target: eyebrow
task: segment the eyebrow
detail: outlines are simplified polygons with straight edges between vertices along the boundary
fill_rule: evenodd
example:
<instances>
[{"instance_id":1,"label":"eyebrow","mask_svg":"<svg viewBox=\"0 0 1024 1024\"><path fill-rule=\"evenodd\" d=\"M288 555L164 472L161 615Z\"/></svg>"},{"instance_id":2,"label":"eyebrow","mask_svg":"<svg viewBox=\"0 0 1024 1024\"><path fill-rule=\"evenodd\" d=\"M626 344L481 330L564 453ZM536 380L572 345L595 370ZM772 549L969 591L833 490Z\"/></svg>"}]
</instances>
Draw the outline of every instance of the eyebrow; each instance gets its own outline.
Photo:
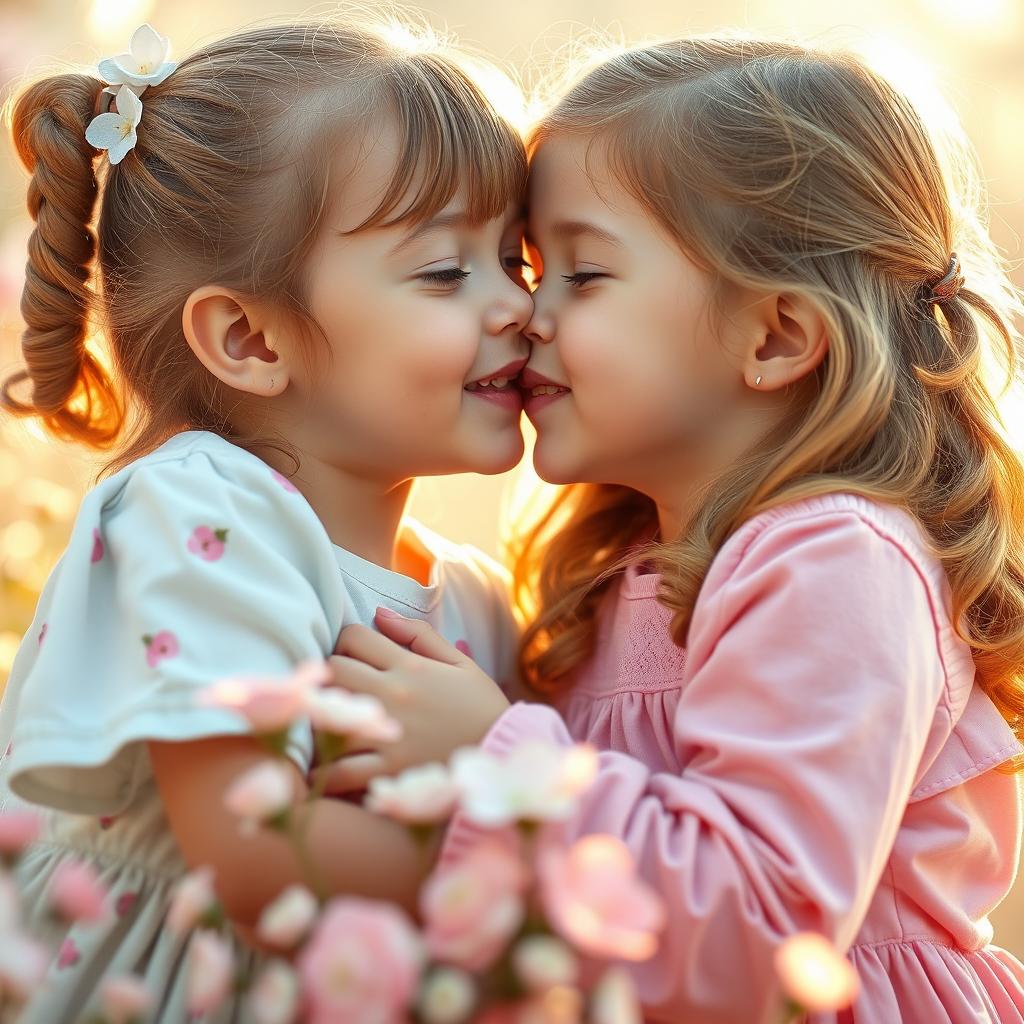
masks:
<instances>
[{"instance_id":1,"label":"eyebrow","mask_svg":"<svg viewBox=\"0 0 1024 1024\"><path fill-rule=\"evenodd\" d=\"M394 255L404 248L424 235L441 229L465 227L469 222L469 214L465 211L453 211L445 213L439 213L430 219L415 226L408 232L393 246L388 255Z\"/></svg>"},{"instance_id":2,"label":"eyebrow","mask_svg":"<svg viewBox=\"0 0 1024 1024\"><path fill-rule=\"evenodd\" d=\"M554 237L563 240L573 240L581 236L589 236L617 247L622 247L622 240L613 234L591 223L583 221L559 221L552 226L551 232Z\"/></svg>"},{"instance_id":3,"label":"eyebrow","mask_svg":"<svg viewBox=\"0 0 1024 1024\"><path fill-rule=\"evenodd\" d=\"M439 213L427 221L420 223L403 236L392 248L387 255L393 256L402 249L426 234L447 228L453 228L457 229L472 226L472 221L468 212L463 210ZM517 208L509 218L505 226L506 230L514 224L525 221L525 208Z\"/></svg>"}]
</instances>

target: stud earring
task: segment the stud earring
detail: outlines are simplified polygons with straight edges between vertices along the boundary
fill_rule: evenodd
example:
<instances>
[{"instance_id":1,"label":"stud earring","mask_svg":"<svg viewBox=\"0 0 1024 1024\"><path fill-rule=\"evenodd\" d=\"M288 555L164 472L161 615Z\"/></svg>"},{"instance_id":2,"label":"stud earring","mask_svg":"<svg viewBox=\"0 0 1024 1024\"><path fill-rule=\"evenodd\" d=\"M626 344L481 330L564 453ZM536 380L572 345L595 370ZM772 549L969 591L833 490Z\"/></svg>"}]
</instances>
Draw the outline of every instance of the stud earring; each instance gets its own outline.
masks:
<instances>
[{"instance_id":1,"label":"stud earring","mask_svg":"<svg viewBox=\"0 0 1024 1024\"><path fill-rule=\"evenodd\" d=\"M755 387L760 385L762 380L762 376L758 375L755 380L754 383Z\"/></svg>"}]
</instances>

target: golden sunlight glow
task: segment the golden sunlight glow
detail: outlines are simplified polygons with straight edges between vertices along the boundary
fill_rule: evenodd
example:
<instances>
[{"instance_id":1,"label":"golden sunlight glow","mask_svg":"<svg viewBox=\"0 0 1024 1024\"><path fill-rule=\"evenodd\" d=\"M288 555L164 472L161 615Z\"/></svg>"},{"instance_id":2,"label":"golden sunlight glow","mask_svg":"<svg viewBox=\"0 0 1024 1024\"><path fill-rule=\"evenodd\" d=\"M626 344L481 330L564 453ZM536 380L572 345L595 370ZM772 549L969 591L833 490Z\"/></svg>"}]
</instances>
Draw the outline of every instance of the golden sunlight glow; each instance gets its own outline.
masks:
<instances>
[{"instance_id":1,"label":"golden sunlight glow","mask_svg":"<svg viewBox=\"0 0 1024 1024\"><path fill-rule=\"evenodd\" d=\"M880 33L858 43L854 47L871 67L908 96L921 115L924 122L944 131L959 132L959 119L943 95L943 86L935 66L918 52L893 35Z\"/></svg>"},{"instance_id":2,"label":"golden sunlight glow","mask_svg":"<svg viewBox=\"0 0 1024 1024\"><path fill-rule=\"evenodd\" d=\"M38 419L29 417L21 421L21 424L27 433L32 436L35 440L46 442L50 441L50 437L45 431L41 423Z\"/></svg>"},{"instance_id":3,"label":"golden sunlight glow","mask_svg":"<svg viewBox=\"0 0 1024 1024\"><path fill-rule=\"evenodd\" d=\"M523 524L536 520L542 511L548 507L560 489L560 485L548 484L537 475L533 466L533 451L536 440L536 431L524 415L522 423L525 448L523 459L511 473L503 494L499 511L500 529L499 539L502 550L506 550L513 536L521 530Z\"/></svg>"},{"instance_id":4,"label":"golden sunlight glow","mask_svg":"<svg viewBox=\"0 0 1024 1024\"><path fill-rule=\"evenodd\" d=\"M93 0L88 17L88 28L96 41L105 43L113 39L123 44L136 27L148 20L155 6L153 0ZM127 49L126 45L121 49Z\"/></svg>"},{"instance_id":5,"label":"golden sunlight glow","mask_svg":"<svg viewBox=\"0 0 1024 1024\"><path fill-rule=\"evenodd\" d=\"M9 674L21 640L20 634L10 631L2 631L0 635L0 676L4 676Z\"/></svg>"},{"instance_id":6,"label":"golden sunlight glow","mask_svg":"<svg viewBox=\"0 0 1024 1024\"><path fill-rule=\"evenodd\" d=\"M1006 430L1007 439L1013 448L1024 455L1024 395L1019 392L1006 396L999 404L1000 413L1003 419Z\"/></svg>"},{"instance_id":7,"label":"golden sunlight glow","mask_svg":"<svg viewBox=\"0 0 1024 1024\"><path fill-rule=\"evenodd\" d=\"M489 61L480 61L473 58L462 57L460 62L470 77L478 86L494 107L498 114L511 124L521 133L525 132L529 123L527 106L522 88L517 83L510 74Z\"/></svg>"},{"instance_id":8,"label":"golden sunlight glow","mask_svg":"<svg viewBox=\"0 0 1024 1024\"><path fill-rule=\"evenodd\" d=\"M30 559L36 556L42 548L44 540L42 532L36 524L28 520L15 520L6 527L0 537L0 556L7 558Z\"/></svg>"},{"instance_id":9,"label":"golden sunlight glow","mask_svg":"<svg viewBox=\"0 0 1024 1024\"><path fill-rule=\"evenodd\" d=\"M957 27L977 27L985 30L1006 29L1015 23L1017 14L1013 0L972 0L968 3L958 0L923 0L923 6L931 9L937 21Z\"/></svg>"},{"instance_id":10,"label":"golden sunlight glow","mask_svg":"<svg viewBox=\"0 0 1024 1024\"><path fill-rule=\"evenodd\" d=\"M444 45L444 37L431 28L425 21L415 23L398 19L389 19L378 26L377 30L394 48L410 54L433 52Z\"/></svg>"}]
</instances>

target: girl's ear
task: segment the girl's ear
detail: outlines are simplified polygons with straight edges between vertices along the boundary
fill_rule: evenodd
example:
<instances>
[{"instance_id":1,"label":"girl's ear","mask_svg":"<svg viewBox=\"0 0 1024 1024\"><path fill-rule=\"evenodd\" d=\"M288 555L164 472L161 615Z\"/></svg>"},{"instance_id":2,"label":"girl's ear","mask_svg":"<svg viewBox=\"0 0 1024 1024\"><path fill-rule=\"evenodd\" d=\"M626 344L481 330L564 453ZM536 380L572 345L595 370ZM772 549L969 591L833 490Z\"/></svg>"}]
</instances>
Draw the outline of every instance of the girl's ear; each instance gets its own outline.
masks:
<instances>
[{"instance_id":1,"label":"girl's ear","mask_svg":"<svg viewBox=\"0 0 1024 1024\"><path fill-rule=\"evenodd\" d=\"M798 381L814 371L828 352L828 337L825 321L814 304L800 296L781 292L771 296L756 305L759 313L755 323L754 343L749 350L744 372L749 384L760 390L774 390Z\"/></svg>"},{"instance_id":2,"label":"girl's ear","mask_svg":"<svg viewBox=\"0 0 1024 1024\"><path fill-rule=\"evenodd\" d=\"M247 298L219 285L204 285L191 293L185 302L182 315L182 326L186 340L202 364L222 382L237 390L265 397L280 395L289 383L290 353L281 343L276 320L267 315L255 299Z\"/></svg>"}]
</instances>

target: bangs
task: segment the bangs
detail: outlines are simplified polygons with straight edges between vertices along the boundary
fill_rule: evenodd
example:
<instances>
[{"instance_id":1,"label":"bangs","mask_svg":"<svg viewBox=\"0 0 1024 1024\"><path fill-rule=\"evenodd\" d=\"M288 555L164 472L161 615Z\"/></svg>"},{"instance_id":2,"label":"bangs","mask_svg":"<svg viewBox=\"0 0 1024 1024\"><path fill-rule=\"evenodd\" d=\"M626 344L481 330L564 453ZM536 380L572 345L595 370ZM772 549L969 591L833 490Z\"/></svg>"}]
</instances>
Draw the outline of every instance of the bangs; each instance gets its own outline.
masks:
<instances>
[{"instance_id":1,"label":"bangs","mask_svg":"<svg viewBox=\"0 0 1024 1024\"><path fill-rule=\"evenodd\" d=\"M465 195L467 216L475 224L501 217L511 204L521 205L525 196L528 168L524 142L513 125L501 116L481 89L466 74L446 61L427 54L408 58L383 69L383 90L397 119L402 146L391 180L377 208L356 230L405 222L420 223L433 218L460 193Z\"/></svg>"}]
</instances>

